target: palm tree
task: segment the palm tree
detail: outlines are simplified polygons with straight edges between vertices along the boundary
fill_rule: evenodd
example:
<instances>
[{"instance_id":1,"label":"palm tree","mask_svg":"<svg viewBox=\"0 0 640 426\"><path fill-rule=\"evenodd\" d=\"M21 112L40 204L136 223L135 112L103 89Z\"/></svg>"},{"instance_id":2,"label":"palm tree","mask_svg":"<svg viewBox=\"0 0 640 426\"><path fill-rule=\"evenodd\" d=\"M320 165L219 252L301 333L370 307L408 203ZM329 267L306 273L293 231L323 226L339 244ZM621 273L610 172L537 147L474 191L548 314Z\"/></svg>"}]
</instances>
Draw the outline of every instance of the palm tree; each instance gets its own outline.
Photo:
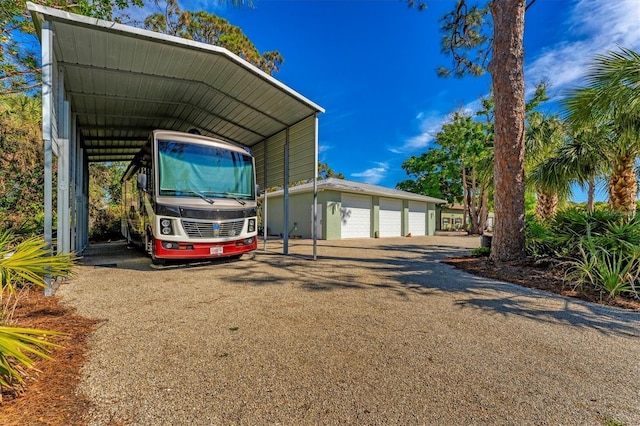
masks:
<instances>
[{"instance_id":1,"label":"palm tree","mask_svg":"<svg viewBox=\"0 0 640 426\"><path fill-rule=\"evenodd\" d=\"M558 116L547 116L539 112L532 112L528 115L525 143L525 169L527 173L527 184L535 190L537 197L535 215L542 220L554 217L561 199L566 199L570 193L564 173L560 174L556 167L552 165L551 160L556 154L558 148L565 142L565 125Z\"/></svg>"},{"instance_id":2,"label":"palm tree","mask_svg":"<svg viewBox=\"0 0 640 426\"><path fill-rule=\"evenodd\" d=\"M589 212L594 212L595 185L596 179L603 176L608 170L608 164L602 161L602 155L598 148L598 142L604 142L609 140L610 135L605 129L601 129L594 126L571 132L573 133L565 145L560 148L557 156L559 160L565 162L565 170L572 179L583 187L587 185L587 208Z\"/></svg>"},{"instance_id":3,"label":"palm tree","mask_svg":"<svg viewBox=\"0 0 640 426\"><path fill-rule=\"evenodd\" d=\"M622 48L620 52L610 52L596 57L587 77L587 87L574 89L564 103L568 114L568 120L574 129L582 129L589 126L605 129L611 134L611 138L595 138L590 141L595 151L600 153L603 160L611 166L611 173L609 179L609 203L612 208L631 215L635 214L638 189L638 180L635 169L635 162L640 156L640 54L631 50Z\"/></svg>"}]
</instances>

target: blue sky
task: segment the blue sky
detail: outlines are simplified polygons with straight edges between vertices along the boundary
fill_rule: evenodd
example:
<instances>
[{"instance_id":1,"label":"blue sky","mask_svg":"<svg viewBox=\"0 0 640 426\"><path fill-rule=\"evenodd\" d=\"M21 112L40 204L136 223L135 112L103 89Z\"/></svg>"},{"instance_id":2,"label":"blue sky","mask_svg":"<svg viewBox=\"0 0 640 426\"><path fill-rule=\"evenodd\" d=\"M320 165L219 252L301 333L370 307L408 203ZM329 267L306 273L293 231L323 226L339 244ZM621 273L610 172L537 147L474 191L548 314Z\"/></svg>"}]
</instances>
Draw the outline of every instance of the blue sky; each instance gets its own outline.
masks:
<instances>
[{"instance_id":1,"label":"blue sky","mask_svg":"<svg viewBox=\"0 0 640 426\"><path fill-rule=\"evenodd\" d=\"M434 136L452 111L462 108L472 111L477 107L479 98L490 91L489 75L461 79L436 77L435 67L449 64L450 59L440 52L439 18L455 4L454 0L427 0L428 8L421 12L408 8L403 0L254 0L255 8L216 7L214 2L203 0L183 1L179 3L184 10L208 10L225 18L242 29L260 51L278 50L286 58L281 70L273 76L304 96L325 108L326 112L319 117L320 160L344 174L347 179L392 187L408 177L401 167L402 162L413 155L419 155L432 146ZM578 85L593 56L621 46L640 51L640 0L537 0L527 13L525 20L525 74L528 91L542 78L550 82L552 95L558 100L567 88ZM573 198L582 202L586 197L579 190ZM601 188L597 198L606 199L606 192Z\"/></svg>"}]
</instances>

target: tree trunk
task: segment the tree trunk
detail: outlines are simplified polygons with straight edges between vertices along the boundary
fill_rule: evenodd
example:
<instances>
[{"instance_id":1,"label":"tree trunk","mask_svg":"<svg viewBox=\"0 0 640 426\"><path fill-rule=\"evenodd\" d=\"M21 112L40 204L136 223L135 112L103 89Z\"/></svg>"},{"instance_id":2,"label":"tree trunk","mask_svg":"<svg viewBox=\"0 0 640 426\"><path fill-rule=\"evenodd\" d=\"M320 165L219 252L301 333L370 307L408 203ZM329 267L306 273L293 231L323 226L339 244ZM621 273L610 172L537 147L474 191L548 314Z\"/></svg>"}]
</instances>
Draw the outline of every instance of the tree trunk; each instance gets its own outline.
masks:
<instances>
[{"instance_id":1,"label":"tree trunk","mask_svg":"<svg viewBox=\"0 0 640 426\"><path fill-rule=\"evenodd\" d=\"M587 208L589 213L593 213L594 211L595 189L595 182L593 178L590 178L588 184L588 191Z\"/></svg>"},{"instance_id":2,"label":"tree trunk","mask_svg":"<svg viewBox=\"0 0 640 426\"><path fill-rule=\"evenodd\" d=\"M466 170L464 162L464 159L462 159L462 177L463 199L463 215L462 224L463 228L465 228L467 217L469 213L469 206L471 202L469 189L467 183Z\"/></svg>"},{"instance_id":3,"label":"tree trunk","mask_svg":"<svg viewBox=\"0 0 640 426\"><path fill-rule=\"evenodd\" d=\"M636 174L634 168L634 156L627 156L619 159L615 162L609 184L609 204L615 210L622 211L629 215L635 215L636 211L636 201L638 189L638 183Z\"/></svg>"},{"instance_id":4,"label":"tree trunk","mask_svg":"<svg viewBox=\"0 0 640 426\"><path fill-rule=\"evenodd\" d=\"M541 191L537 191L537 200L535 210L535 214L538 219L543 221L549 219L551 219L556 216L559 199L557 194Z\"/></svg>"},{"instance_id":5,"label":"tree trunk","mask_svg":"<svg viewBox=\"0 0 640 426\"><path fill-rule=\"evenodd\" d=\"M481 190L481 205L479 217L481 234L482 232L482 235L487 228L487 224L489 213L489 190L487 186L483 186Z\"/></svg>"},{"instance_id":6,"label":"tree trunk","mask_svg":"<svg viewBox=\"0 0 640 426\"><path fill-rule=\"evenodd\" d=\"M489 65L495 102L495 150L494 171L495 193L494 203L495 217L495 225L491 251L491 258L496 261L506 261L523 257L525 241L524 232L525 220L524 196L525 192L524 177L524 137L525 103L523 62L524 54L523 44L525 0L492 0L489 5L494 24L492 60Z\"/></svg>"}]
</instances>

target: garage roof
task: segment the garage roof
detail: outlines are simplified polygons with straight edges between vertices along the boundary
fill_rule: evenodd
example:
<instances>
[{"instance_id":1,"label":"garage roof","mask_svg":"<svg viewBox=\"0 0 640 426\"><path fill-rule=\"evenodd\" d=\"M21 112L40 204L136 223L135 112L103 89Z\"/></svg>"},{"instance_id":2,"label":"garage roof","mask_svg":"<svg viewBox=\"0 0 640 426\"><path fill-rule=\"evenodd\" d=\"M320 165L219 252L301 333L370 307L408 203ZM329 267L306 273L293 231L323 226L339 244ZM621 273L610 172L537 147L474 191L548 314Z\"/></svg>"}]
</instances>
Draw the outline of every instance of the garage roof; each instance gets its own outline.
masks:
<instances>
[{"instance_id":1,"label":"garage roof","mask_svg":"<svg viewBox=\"0 0 640 426\"><path fill-rule=\"evenodd\" d=\"M375 185L334 178L328 178L317 182L318 191L327 190L332 190L342 192L402 199L406 200L419 201L439 204L448 203L445 200L404 191ZM289 194L302 193L313 191L313 182L296 186L289 189ZM273 197L282 196L284 191L280 190L266 194L268 198Z\"/></svg>"},{"instance_id":2,"label":"garage roof","mask_svg":"<svg viewBox=\"0 0 640 426\"><path fill-rule=\"evenodd\" d=\"M203 135L213 136L251 147L293 125L324 110L319 106L226 49L202 43L115 23L73 14L27 2L38 33L46 20L51 22L54 34L53 51L66 91L66 95L76 119L79 139L90 161L130 161L153 129L159 128L184 131L197 127Z\"/></svg>"}]
</instances>

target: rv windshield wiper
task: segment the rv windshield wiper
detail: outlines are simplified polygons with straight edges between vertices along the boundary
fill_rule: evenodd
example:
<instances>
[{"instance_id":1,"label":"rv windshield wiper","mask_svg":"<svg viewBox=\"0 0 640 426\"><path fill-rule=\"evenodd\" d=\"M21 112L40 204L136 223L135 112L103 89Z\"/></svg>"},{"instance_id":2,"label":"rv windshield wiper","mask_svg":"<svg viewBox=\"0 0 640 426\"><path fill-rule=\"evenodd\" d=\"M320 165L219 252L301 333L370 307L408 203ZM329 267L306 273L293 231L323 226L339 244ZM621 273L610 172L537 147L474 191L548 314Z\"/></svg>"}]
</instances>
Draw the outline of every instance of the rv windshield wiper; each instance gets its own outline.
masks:
<instances>
[{"instance_id":1,"label":"rv windshield wiper","mask_svg":"<svg viewBox=\"0 0 640 426\"><path fill-rule=\"evenodd\" d=\"M188 190L192 193L196 195L205 201L210 204L214 204L214 200L213 200L198 192L194 190Z\"/></svg>"},{"instance_id":2,"label":"rv windshield wiper","mask_svg":"<svg viewBox=\"0 0 640 426\"><path fill-rule=\"evenodd\" d=\"M229 198L231 198L238 202L239 204L244 205L246 204L246 202L239 199L231 193L227 192L222 192L221 195L223 195Z\"/></svg>"}]
</instances>

